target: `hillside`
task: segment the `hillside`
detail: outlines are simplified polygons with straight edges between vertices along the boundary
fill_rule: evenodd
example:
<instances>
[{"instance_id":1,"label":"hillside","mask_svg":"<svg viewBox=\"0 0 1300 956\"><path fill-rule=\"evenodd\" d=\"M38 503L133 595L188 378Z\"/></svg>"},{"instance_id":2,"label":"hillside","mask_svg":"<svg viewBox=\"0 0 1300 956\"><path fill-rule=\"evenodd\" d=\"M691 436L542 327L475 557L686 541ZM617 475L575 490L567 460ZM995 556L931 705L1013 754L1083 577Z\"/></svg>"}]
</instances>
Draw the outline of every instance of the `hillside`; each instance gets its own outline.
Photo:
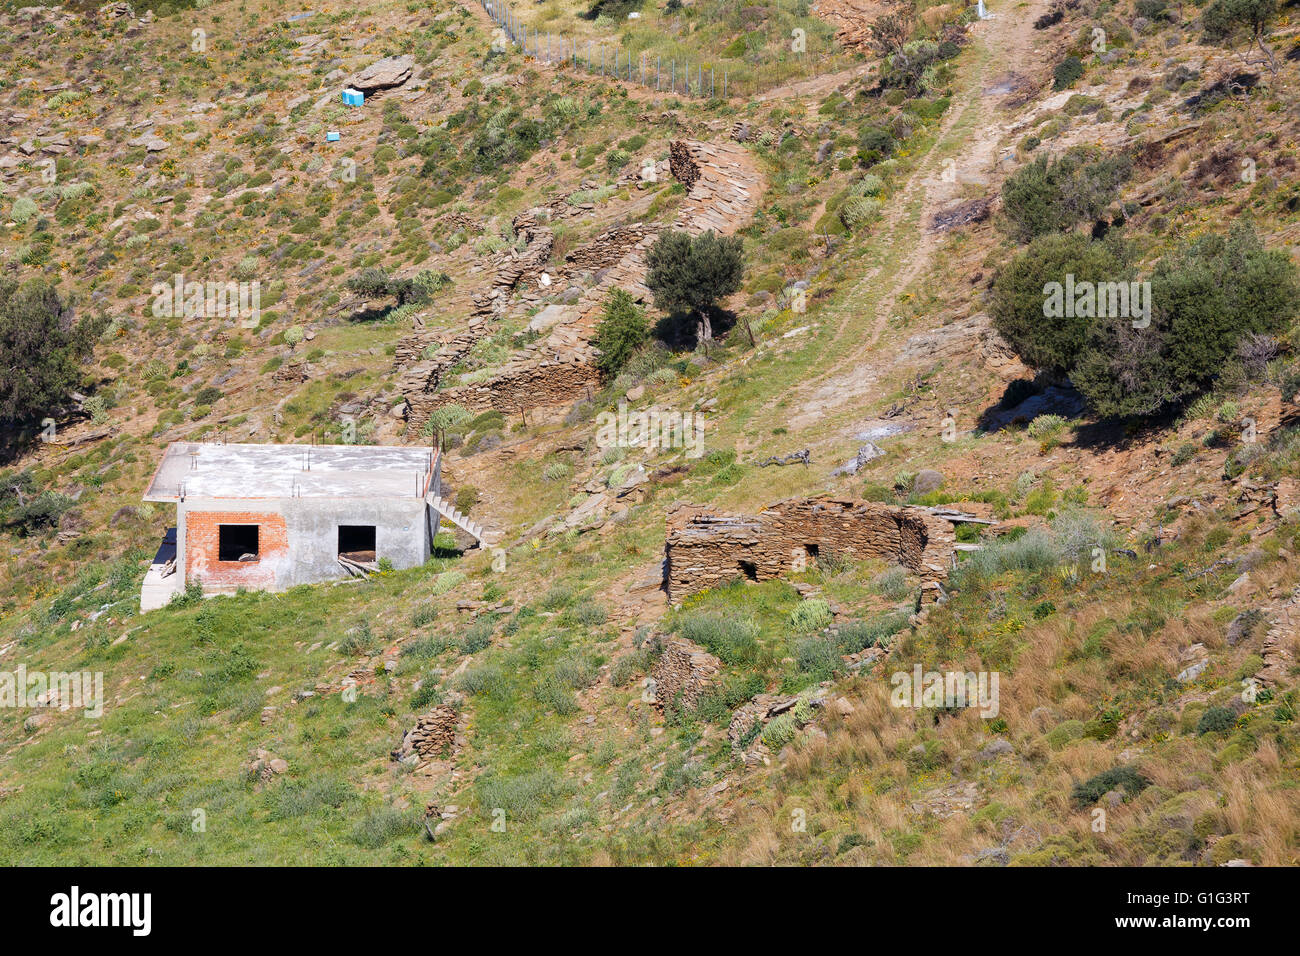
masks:
<instances>
[{"instance_id":1,"label":"hillside","mask_svg":"<svg viewBox=\"0 0 1300 956\"><path fill-rule=\"evenodd\" d=\"M0 15L0 211L5 282L47 282L88 337L71 381L34 404L27 362L6 369L0 462L0 669L102 673L103 716L71 706L0 707L0 860L13 864L1295 865L1300 854L1300 616L1300 367L1294 271L1300 239L1300 32L1296 2L1279 3L1259 32L1218 36L1213 6L1146 0L994 0L988 20L957 4L544 1L511 9L454 1L317 5L202 3L4 8ZM488 530L484 546L444 529L425 565L270 593L184 593L167 608L139 613L140 586L175 510L141 500L170 442L443 445L443 495ZM686 322L651 291L659 241L678 232L740 242L741 284ZM1052 324L1036 289L1063 272L1154 288L1156 327ZM928 535L925 555L807 547L797 531L806 498ZM899 675L957 673L997 677L994 706L898 705ZM609 441L610 420L647 412L683 416L699 443ZM650 329L615 369L599 337L621 289ZM771 567L709 559L729 534L770 550ZM207 282L236 292L215 308Z\"/></svg>"}]
</instances>

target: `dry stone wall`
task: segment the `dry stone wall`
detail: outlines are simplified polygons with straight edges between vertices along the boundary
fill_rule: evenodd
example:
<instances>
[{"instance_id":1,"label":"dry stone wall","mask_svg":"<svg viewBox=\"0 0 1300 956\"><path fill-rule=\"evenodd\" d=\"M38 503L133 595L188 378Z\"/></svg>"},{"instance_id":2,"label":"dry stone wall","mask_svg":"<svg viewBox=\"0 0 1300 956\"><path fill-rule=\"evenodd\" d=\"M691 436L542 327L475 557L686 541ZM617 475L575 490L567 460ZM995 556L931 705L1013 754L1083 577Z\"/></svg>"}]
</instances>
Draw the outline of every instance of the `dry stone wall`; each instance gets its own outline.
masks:
<instances>
[{"instance_id":1,"label":"dry stone wall","mask_svg":"<svg viewBox=\"0 0 1300 956\"><path fill-rule=\"evenodd\" d=\"M650 677L654 682L655 704L661 708L668 706L694 711L703 695L715 684L721 668L721 660L694 644L683 640L670 640L651 669Z\"/></svg>"},{"instance_id":2,"label":"dry stone wall","mask_svg":"<svg viewBox=\"0 0 1300 956\"><path fill-rule=\"evenodd\" d=\"M955 538L950 523L921 509L850 499L821 497L783 501L756 515L727 514L703 507L679 506L669 513L666 549L666 585L670 601L676 603L689 594L743 577L760 581L780 577L812 565L818 557L835 553L856 559L881 558L898 563L929 582L945 579L954 553Z\"/></svg>"},{"instance_id":3,"label":"dry stone wall","mask_svg":"<svg viewBox=\"0 0 1300 956\"><path fill-rule=\"evenodd\" d=\"M464 354L453 341L443 341L436 356L411 367L400 383L407 400L408 427L422 428L433 408L455 403L474 411L494 408L510 413L571 402L590 395L599 387L598 352L591 344L609 290L622 287L637 301L648 302L646 253L657 233L650 225L635 223L611 229L589 244L566 256L566 272L596 271L601 277L548 328L546 337L521 348L498 374L488 381L439 390L439 377ZM749 222L762 188L762 177L748 152L737 144L713 144L683 140L670 143L670 172L687 187L687 195L673 227L697 235L709 230L729 235ZM499 256L492 290L474 297L477 316L486 317L502 314L519 283L538 277L550 255L555 237L529 213L515 219L515 230L527 236L529 244L525 253ZM405 356L423 355L432 342L412 338L409 346L398 350Z\"/></svg>"}]
</instances>

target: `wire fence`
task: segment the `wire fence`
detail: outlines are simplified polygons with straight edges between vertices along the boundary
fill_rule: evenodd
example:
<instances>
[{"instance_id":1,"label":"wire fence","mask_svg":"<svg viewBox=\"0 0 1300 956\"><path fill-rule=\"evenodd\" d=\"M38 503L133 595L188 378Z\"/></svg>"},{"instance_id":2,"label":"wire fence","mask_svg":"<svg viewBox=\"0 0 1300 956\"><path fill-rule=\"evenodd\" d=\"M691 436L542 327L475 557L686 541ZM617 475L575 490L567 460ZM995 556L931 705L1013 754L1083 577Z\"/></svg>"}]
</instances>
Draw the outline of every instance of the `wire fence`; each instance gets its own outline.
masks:
<instances>
[{"instance_id":1,"label":"wire fence","mask_svg":"<svg viewBox=\"0 0 1300 956\"><path fill-rule=\"evenodd\" d=\"M503 30L506 38L526 54L547 63L567 63L574 67L604 76L639 84L659 92L701 97L707 99L739 94L732 83L729 71L673 58L667 59L642 51L638 56L616 45L594 40L583 41L529 28L503 0L480 0L483 9Z\"/></svg>"}]
</instances>

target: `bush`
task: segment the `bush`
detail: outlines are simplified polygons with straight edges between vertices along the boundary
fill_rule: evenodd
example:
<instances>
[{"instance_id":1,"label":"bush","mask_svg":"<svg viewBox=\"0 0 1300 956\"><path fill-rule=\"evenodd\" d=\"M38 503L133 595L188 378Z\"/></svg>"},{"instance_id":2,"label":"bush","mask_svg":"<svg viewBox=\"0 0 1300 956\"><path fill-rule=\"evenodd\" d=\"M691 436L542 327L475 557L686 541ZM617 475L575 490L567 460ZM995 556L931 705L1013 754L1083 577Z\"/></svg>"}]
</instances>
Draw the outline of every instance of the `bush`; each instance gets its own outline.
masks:
<instances>
[{"instance_id":1,"label":"bush","mask_svg":"<svg viewBox=\"0 0 1300 956\"><path fill-rule=\"evenodd\" d=\"M601 352L596 364L607 379L612 379L624 368L633 355L650 338L650 326L643 310L637 306L629 293L620 288L614 288L607 297L604 306L604 313L597 327L593 344Z\"/></svg>"},{"instance_id":2,"label":"bush","mask_svg":"<svg viewBox=\"0 0 1300 956\"><path fill-rule=\"evenodd\" d=\"M1078 57L1072 55L1068 57L1054 69L1054 90L1060 91L1068 88L1084 75L1084 68L1082 62Z\"/></svg>"},{"instance_id":3,"label":"bush","mask_svg":"<svg viewBox=\"0 0 1300 956\"><path fill-rule=\"evenodd\" d=\"M490 815L493 810L504 810L507 820L526 820L535 817L547 802L560 792L562 786L550 770L538 770L533 772L519 775L502 777L490 773L480 778L476 786L478 803L485 816Z\"/></svg>"},{"instance_id":4,"label":"bush","mask_svg":"<svg viewBox=\"0 0 1300 956\"><path fill-rule=\"evenodd\" d=\"M38 206L33 200L26 196L22 196L13 201L10 215L13 220L20 224L26 224L38 210Z\"/></svg>"},{"instance_id":5,"label":"bush","mask_svg":"<svg viewBox=\"0 0 1300 956\"><path fill-rule=\"evenodd\" d=\"M1045 288L1052 283L1064 283L1067 274L1073 274L1075 283L1126 281L1129 275L1122 247L1110 242L1094 243L1085 235L1072 233L1064 235L1047 235L1035 239L1026 250L1013 258L999 273L994 282L990 310L994 326L1027 364L1055 376L1064 377L1071 371L1083 348L1092 319L1080 316L1044 320Z\"/></svg>"},{"instance_id":6,"label":"bush","mask_svg":"<svg viewBox=\"0 0 1300 956\"><path fill-rule=\"evenodd\" d=\"M872 590L889 600L898 601L907 595L909 590L907 586L905 569L901 566L896 565L876 576L871 583Z\"/></svg>"},{"instance_id":7,"label":"bush","mask_svg":"<svg viewBox=\"0 0 1300 956\"><path fill-rule=\"evenodd\" d=\"M827 680L843 667L843 663L837 641L829 636L817 636L804 639L796 645L794 657L799 670L808 674L818 681Z\"/></svg>"},{"instance_id":8,"label":"bush","mask_svg":"<svg viewBox=\"0 0 1300 956\"><path fill-rule=\"evenodd\" d=\"M1265 250L1250 225L1239 222L1228 236L1207 235L1177 248L1157 262L1150 280L1148 324L1136 328L1134 316L1094 317L1095 308L1078 308L1074 317L1061 316L1044 322L1051 284L1059 291L1066 276L1072 274L1077 290L1082 282L1098 283L1097 303L1131 278L1123 248L1111 242L1094 243L1081 234L1039 237L995 279L991 309L994 325L1028 364L1056 376L1069 378L1100 417L1149 416L1186 402L1210 388L1223 373L1240 368L1236 357L1243 338L1279 333L1295 313L1300 292L1295 265L1282 250Z\"/></svg>"},{"instance_id":9,"label":"bush","mask_svg":"<svg viewBox=\"0 0 1300 956\"><path fill-rule=\"evenodd\" d=\"M75 322L72 306L61 298L56 287L43 279L34 279L22 284L11 278L2 278L0 282L0 369L6 370L0 377L0 421L22 422L46 417L68 399L68 393L80 382L82 365L92 352L94 344L107 324L107 320L86 316Z\"/></svg>"},{"instance_id":10,"label":"bush","mask_svg":"<svg viewBox=\"0 0 1300 956\"><path fill-rule=\"evenodd\" d=\"M73 507L74 502L72 498L56 491L46 490L14 508L9 512L9 523L22 529L29 534L44 528L56 528L63 514Z\"/></svg>"},{"instance_id":11,"label":"bush","mask_svg":"<svg viewBox=\"0 0 1300 956\"><path fill-rule=\"evenodd\" d=\"M953 585L960 588L980 585L1009 570L1033 571L1054 566L1060 559L1060 554L1055 543L1049 535L1040 529L1034 529L1015 540L997 539L990 542L981 550L972 553L956 567L951 576Z\"/></svg>"},{"instance_id":12,"label":"bush","mask_svg":"<svg viewBox=\"0 0 1300 956\"><path fill-rule=\"evenodd\" d=\"M884 181L878 176L868 173L852 185L850 191L853 196L868 197L878 197L883 193L885 188Z\"/></svg>"},{"instance_id":13,"label":"bush","mask_svg":"<svg viewBox=\"0 0 1300 956\"><path fill-rule=\"evenodd\" d=\"M1230 708L1221 706L1210 706L1201 716L1196 725L1196 732L1198 736L1230 730L1235 726L1236 715Z\"/></svg>"},{"instance_id":14,"label":"bush","mask_svg":"<svg viewBox=\"0 0 1300 956\"><path fill-rule=\"evenodd\" d=\"M461 674L456 683L459 690L470 696L491 695L499 695L506 687L506 678L499 668L489 665L479 667L469 668Z\"/></svg>"},{"instance_id":15,"label":"bush","mask_svg":"<svg viewBox=\"0 0 1300 956\"><path fill-rule=\"evenodd\" d=\"M794 720L789 713L782 713L769 722L761 733L762 742L772 751L778 751L796 738L797 728Z\"/></svg>"},{"instance_id":16,"label":"bush","mask_svg":"<svg viewBox=\"0 0 1300 956\"><path fill-rule=\"evenodd\" d=\"M729 665L751 664L757 660L759 652L757 638L758 628L750 621L715 612L687 614L674 623L674 630L687 640L700 645Z\"/></svg>"},{"instance_id":17,"label":"bush","mask_svg":"<svg viewBox=\"0 0 1300 956\"><path fill-rule=\"evenodd\" d=\"M377 849L397 838L415 833L418 825L414 814L392 808L386 808L370 814L357 824L351 835L353 842L370 849Z\"/></svg>"},{"instance_id":18,"label":"bush","mask_svg":"<svg viewBox=\"0 0 1300 956\"><path fill-rule=\"evenodd\" d=\"M1250 39L1260 38L1267 33L1269 23L1277 12L1277 0L1214 0L1201 17L1206 38L1215 42L1233 41L1243 37Z\"/></svg>"},{"instance_id":19,"label":"bush","mask_svg":"<svg viewBox=\"0 0 1300 956\"><path fill-rule=\"evenodd\" d=\"M860 621L853 621L839 628L837 638L840 650L844 654L853 654L874 646L908 626L909 614L899 612L884 615L868 622Z\"/></svg>"},{"instance_id":20,"label":"bush","mask_svg":"<svg viewBox=\"0 0 1300 956\"><path fill-rule=\"evenodd\" d=\"M1043 154L1019 169L1005 181L1002 191L1004 212L1013 237L1021 242L1027 242L1039 236L1073 229L1078 223L1095 221L1116 198L1120 187L1131 173L1132 161L1125 155L1103 156L1098 149L1076 146L1054 160Z\"/></svg>"},{"instance_id":21,"label":"bush","mask_svg":"<svg viewBox=\"0 0 1300 956\"><path fill-rule=\"evenodd\" d=\"M1189 400L1209 389L1222 374L1238 366L1235 359L1239 343L1248 336L1279 333L1296 314L1300 291L1295 264L1283 250L1265 250L1250 224L1238 222L1227 236L1209 234L1178 247L1157 263L1151 277L1152 316L1149 327L1135 330L1129 320L1093 320L1083 351L1071 372L1071 379L1100 416L1152 415Z\"/></svg>"},{"instance_id":22,"label":"bush","mask_svg":"<svg viewBox=\"0 0 1300 956\"><path fill-rule=\"evenodd\" d=\"M431 679L425 679L417 690L412 695L410 705L413 711L424 711L442 703L443 697L438 685Z\"/></svg>"},{"instance_id":23,"label":"bush","mask_svg":"<svg viewBox=\"0 0 1300 956\"><path fill-rule=\"evenodd\" d=\"M790 616L791 626L797 631L806 633L821 630L829 626L833 618L827 601L820 599L809 599L802 602L794 608Z\"/></svg>"},{"instance_id":24,"label":"bush","mask_svg":"<svg viewBox=\"0 0 1300 956\"><path fill-rule=\"evenodd\" d=\"M877 217L881 207L880 200L868 197L854 197L845 201L840 207L838 213L840 219L845 228L851 231L858 231Z\"/></svg>"},{"instance_id":25,"label":"bush","mask_svg":"<svg viewBox=\"0 0 1300 956\"><path fill-rule=\"evenodd\" d=\"M1123 790L1128 797L1138 794L1150 784L1133 766L1121 766L1103 772L1073 787L1071 795L1076 805L1082 808L1093 804L1108 792L1117 789Z\"/></svg>"},{"instance_id":26,"label":"bush","mask_svg":"<svg viewBox=\"0 0 1300 956\"><path fill-rule=\"evenodd\" d=\"M1068 424L1067 420L1061 416L1053 414L1046 414L1035 417L1026 428L1026 432L1030 438L1039 441L1044 441L1056 437Z\"/></svg>"},{"instance_id":27,"label":"bush","mask_svg":"<svg viewBox=\"0 0 1300 956\"><path fill-rule=\"evenodd\" d=\"M482 650L490 645L494 629L494 622L488 617L482 617L468 628L458 641L458 649L462 655L469 655Z\"/></svg>"},{"instance_id":28,"label":"bush","mask_svg":"<svg viewBox=\"0 0 1300 956\"><path fill-rule=\"evenodd\" d=\"M600 626L606 622L608 617L606 609L601 605L592 601L585 601L574 608L568 615L576 624L589 628Z\"/></svg>"}]
</instances>

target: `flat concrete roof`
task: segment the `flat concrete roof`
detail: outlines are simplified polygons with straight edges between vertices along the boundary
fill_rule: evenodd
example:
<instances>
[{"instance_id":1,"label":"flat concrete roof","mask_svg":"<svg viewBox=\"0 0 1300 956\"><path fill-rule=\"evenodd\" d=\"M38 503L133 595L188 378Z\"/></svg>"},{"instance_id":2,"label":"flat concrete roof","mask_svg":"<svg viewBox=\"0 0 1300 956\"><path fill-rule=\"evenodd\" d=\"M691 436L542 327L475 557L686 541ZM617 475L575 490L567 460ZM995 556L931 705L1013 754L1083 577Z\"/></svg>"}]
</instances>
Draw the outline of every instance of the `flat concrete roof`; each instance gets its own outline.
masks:
<instances>
[{"instance_id":1,"label":"flat concrete roof","mask_svg":"<svg viewBox=\"0 0 1300 956\"><path fill-rule=\"evenodd\" d=\"M427 489L436 454L430 447L402 446L238 444L171 442L143 499L162 503L187 498L210 499L248 499L422 497Z\"/></svg>"}]
</instances>

